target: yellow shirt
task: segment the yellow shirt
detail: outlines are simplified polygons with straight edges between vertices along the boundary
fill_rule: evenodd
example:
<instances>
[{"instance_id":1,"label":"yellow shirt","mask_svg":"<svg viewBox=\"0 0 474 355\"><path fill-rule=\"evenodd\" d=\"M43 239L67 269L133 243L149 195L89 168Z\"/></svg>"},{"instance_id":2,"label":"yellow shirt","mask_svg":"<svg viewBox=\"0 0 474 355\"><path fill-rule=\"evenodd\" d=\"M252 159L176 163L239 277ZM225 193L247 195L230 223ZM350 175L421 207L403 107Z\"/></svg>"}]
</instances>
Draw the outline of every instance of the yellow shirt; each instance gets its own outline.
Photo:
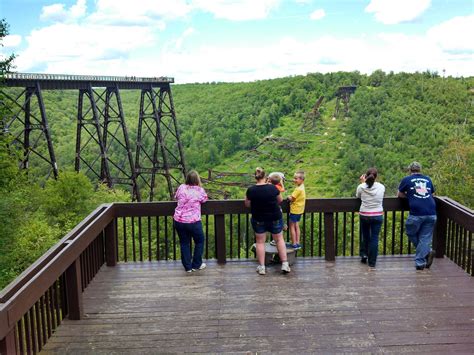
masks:
<instances>
[{"instance_id":1,"label":"yellow shirt","mask_svg":"<svg viewBox=\"0 0 474 355\"><path fill-rule=\"evenodd\" d=\"M302 214L304 213L305 205L305 189L304 184L299 185L301 186L297 186L291 195L294 199L294 201L290 203L290 213L295 214Z\"/></svg>"}]
</instances>

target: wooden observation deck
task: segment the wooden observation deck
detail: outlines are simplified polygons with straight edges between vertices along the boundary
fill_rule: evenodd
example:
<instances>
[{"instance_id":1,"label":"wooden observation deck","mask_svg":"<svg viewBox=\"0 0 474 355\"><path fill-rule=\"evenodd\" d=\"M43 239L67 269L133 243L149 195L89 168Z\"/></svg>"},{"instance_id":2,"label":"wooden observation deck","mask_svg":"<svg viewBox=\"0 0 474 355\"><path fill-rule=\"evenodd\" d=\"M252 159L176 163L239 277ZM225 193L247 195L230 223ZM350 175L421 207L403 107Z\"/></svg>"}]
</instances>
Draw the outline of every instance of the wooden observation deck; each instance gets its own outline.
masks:
<instances>
[{"instance_id":1,"label":"wooden observation deck","mask_svg":"<svg viewBox=\"0 0 474 355\"><path fill-rule=\"evenodd\" d=\"M176 353L190 352L207 353L290 353L337 353L341 352L400 353L470 353L474 347L474 287L473 243L474 217L473 211L447 198L437 197L438 221L434 240L437 256L430 270L415 271L411 249L403 230L407 211L402 199L385 198L385 220L380 238L380 253L376 271L370 271L357 258L359 237L357 212L360 202L356 199L309 199L302 224L303 248L289 275L281 275L277 265L270 266L266 276L257 275L250 247L253 241L248 212L241 201L210 201L203 206L203 224L206 235L205 256L209 265L207 269L189 274L184 272L179 260L179 244L172 226L173 202L102 205L0 293L0 349L1 353Z\"/></svg>"}]
</instances>

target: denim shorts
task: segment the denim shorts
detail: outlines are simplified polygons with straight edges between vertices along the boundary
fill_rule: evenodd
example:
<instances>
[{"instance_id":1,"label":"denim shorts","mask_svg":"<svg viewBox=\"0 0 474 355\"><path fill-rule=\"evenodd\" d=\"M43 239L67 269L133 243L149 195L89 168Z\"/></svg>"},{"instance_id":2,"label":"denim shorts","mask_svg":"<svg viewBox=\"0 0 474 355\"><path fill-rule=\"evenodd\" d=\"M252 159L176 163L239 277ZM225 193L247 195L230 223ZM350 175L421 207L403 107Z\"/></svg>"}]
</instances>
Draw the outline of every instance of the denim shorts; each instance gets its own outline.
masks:
<instances>
[{"instance_id":1,"label":"denim shorts","mask_svg":"<svg viewBox=\"0 0 474 355\"><path fill-rule=\"evenodd\" d=\"M251 219L251 223L255 233L260 234L267 232L269 232L273 234L278 234L282 232L283 226L283 219L272 221L257 221L252 218Z\"/></svg>"},{"instance_id":2,"label":"denim shorts","mask_svg":"<svg viewBox=\"0 0 474 355\"><path fill-rule=\"evenodd\" d=\"M301 219L302 214L294 214L290 213L289 216L289 221L293 223L298 223Z\"/></svg>"}]
</instances>

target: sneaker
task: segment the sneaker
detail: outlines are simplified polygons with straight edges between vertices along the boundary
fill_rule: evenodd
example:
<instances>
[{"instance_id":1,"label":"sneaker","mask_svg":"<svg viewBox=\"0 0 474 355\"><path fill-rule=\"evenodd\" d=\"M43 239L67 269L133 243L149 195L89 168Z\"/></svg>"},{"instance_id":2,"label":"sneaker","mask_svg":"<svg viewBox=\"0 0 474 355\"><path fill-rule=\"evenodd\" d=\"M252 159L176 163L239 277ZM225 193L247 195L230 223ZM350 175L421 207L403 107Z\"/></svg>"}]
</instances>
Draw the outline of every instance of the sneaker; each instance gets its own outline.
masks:
<instances>
[{"instance_id":1,"label":"sneaker","mask_svg":"<svg viewBox=\"0 0 474 355\"><path fill-rule=\"evenodd\" d=\"M291 270L288 262L286 261L284 262L282 262L281 271L284 273L290 273Z\"/></svg>"},{"instance_id":2,"label":"sneaker","mask_svg":"<svg viewBox=\"0 0 474 355\"><path fill-rule=\"evenodd\" d=\"M293 244L291 243L286 242L285 244L286 248L293 248Z\"/></svg>"},{"instance_id":3,"label":"sneaker","mask_svg":"<svg viewBox=\"0 0 474 355\"><path fill-rule=\"evenodd\" d=\"M367 264L367 256L363 256L363 258L362 256L360 262L364 264Z\"/></svg>"},{"instance_id":4,"label":"sneaker","mask_svg":"<svg viewBox=\"0 0 474 355\"><path fill-rule=\"evenodd\" d=\"M416 265L416 270L417 270L419 271L424 270L425 266L426 265Z\"/></svg>"},{"instance_id":5,"label":"sneaker","mask_svg":"<svg viewBox=\"0 0 474 355\"><path fill-rule=\"evenodd\" d=\"M197 269L192 269L192 271L197 271L205 269L207 266L205 263L202 263L200 267Z\"/></svg>"},{"instance_id":6,"label":"sneaker","mask_svg":"<svg viewBox=\"0 0 474 355\"><path fill-rule=\"evenodd\" d=\"M272 246L276 246L276 244L275 240L271 240L269 244Z\"/></svg>"},{"instance_id":7,"label":"sneaker","mask_svg":"<svg viewBox=\"0 0 474 355\"><path fill-rule=\"evenodd\" d=\"M192 270L186 270L186 273L190 273L194 270L190 269Z\"/></svg>"},{"instance_id":8,"label":"sneaker","mask_svg":"<svg viewBox=\"0 0 474 355\"><path fill-rule=\"evenodd\" d=\"M293 244L293 248L294 250L298 250L302 248L300 244L296 243L298 244Z\"/></svg>"},{"instance_id":9,"label":"sneaker","mask_svg":"<svg viewBox=\"0 0 474 355\"><path fill-rule=\"evenodd\" d=\"M424 266L428 269L429 269L433 262L433 260L435 256L435 250L431 250L428 254L426 258L426 266Z\"/></svg>"},{"instance_id":10,"label":"sneaker","mask_svg":"<svg viewBox=\"0 0 474 355\"><path fill-rule=\"evenodd\" d=\"M266 274L265 267L264 265L258 265L256 270L258 274L263 275L265 275Z\"/></svg>"},{"instance_id":11,"label":"sneaker","mask_svg":"<svg viewBox=\"0 0 474 355\"><path fill-rule=\"evenodd\" d=\"M369 271L375 271L376 269L375 265L369 265L368 268Z\"/></svg>"}]
</instances>

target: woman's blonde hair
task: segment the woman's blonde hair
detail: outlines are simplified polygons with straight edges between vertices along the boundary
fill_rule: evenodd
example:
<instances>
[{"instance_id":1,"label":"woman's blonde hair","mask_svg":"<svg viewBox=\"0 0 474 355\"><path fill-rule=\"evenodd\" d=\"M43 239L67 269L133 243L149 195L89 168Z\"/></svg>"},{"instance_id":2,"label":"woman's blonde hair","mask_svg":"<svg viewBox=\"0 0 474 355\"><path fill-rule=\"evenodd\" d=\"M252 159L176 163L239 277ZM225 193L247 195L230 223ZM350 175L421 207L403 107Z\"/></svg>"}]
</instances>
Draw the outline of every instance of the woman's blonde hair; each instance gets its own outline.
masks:
<instances>
[{"instance_id":1,"label":"woman's blonde hair","mask_svg":"<svg viewBox=\"0 0 474 355\"><path fill-rule=\"evenodd\" d=\"M197 171L193 170L192 170L187 173L185 183L186 185L195 186L201 186L201 180L199 175Z\"/></svg>"},{"instance_id":2,"label":"woman's blonde hair","mask_svg":"<svg viewBox=\"0 0 474 355\"><path fill-rule=\"evenodd\" d=\"M265 172L263 168L259 167L258 166L255 170L255 175L254 175L256 180L260 180L265 178Z\"/></svg>"}]
</instances>

